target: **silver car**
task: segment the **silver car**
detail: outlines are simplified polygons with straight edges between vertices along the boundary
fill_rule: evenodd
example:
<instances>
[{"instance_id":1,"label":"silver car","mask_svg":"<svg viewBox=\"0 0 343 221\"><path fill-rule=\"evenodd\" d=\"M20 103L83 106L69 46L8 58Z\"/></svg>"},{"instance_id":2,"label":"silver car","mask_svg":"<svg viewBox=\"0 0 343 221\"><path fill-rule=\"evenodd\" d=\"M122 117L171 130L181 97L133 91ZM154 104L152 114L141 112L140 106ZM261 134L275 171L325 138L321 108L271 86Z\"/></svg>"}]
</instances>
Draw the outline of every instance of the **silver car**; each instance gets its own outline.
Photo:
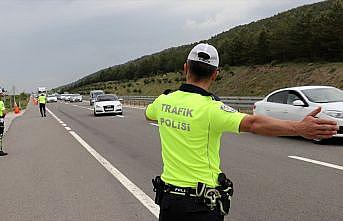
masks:
<instances>
[{"instance_id":1,"label":"silver car","mask_svg":"<svg viewBox=\"0 0 343 221\"><path fill-rule=\"evenodd\" d=\"M304 86L300 87L295 87L282 89L272 92L261 101L256 102L254 106L254 114L258 114L265 115L284 120L301 120L308 114L316 108L321 106L322 110L317 116L317 117L336 121L339 126L339 130L335 137L343 138L343 91L337 88L329 86Z\"/></svg>"}]
</instances>

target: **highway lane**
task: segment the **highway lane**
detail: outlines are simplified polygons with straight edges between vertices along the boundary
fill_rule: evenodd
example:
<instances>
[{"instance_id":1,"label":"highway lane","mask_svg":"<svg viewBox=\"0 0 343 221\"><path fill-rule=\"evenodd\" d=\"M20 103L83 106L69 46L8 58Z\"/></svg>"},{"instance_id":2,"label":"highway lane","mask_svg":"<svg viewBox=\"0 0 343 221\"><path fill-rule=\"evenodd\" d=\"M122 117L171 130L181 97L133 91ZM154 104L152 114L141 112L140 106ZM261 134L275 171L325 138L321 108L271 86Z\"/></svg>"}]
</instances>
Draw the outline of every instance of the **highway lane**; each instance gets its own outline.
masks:
<instances>
[{"instance_id":1,"label":"highway lane","mask_svg":"<svg viewBox=\"0 0 343 221\"><path fill-rule=\"evenodd\" d=\"M22 221L31 220L38 221L43 220L56 221L95 220L99 221L118 220L155 220L154 216L140 203L109 173L87 152L81 146L69 133L64 127L48 114L48 118L41 118L37 108L30 106L22 117L15 119L6 137L5 143L6 151L10 154L5 158L0 158L1 177L0 182L0 220L9 221Z\"/></svg>"},{"instance_id":2,"label":"highway lane","mask_svg":"<svg viewBox=\"0 0 343 221\"><path fill-rule=\"evenodd\" d=\"M235 193L232 212L229 220L343 220L343 200L341 186L343 182L343 171L292 159L288 157L294 155L332 163L343 166L343 147L337 142L327 146L316 145L302 139L288 138L269 138L248 134L243 134L239 136L227 134L223 136L222 160L223 170L228 172L235 183ZM157 128L147 123L144 119L144 111L139 109L125 108L123 118L111 116L93 117L88 105L82 104L51 104L50 109L65 122L101 154L152 198L151 179L155 174L160 174L161 168L160 145Z\"/></svg>"}]
</instances>

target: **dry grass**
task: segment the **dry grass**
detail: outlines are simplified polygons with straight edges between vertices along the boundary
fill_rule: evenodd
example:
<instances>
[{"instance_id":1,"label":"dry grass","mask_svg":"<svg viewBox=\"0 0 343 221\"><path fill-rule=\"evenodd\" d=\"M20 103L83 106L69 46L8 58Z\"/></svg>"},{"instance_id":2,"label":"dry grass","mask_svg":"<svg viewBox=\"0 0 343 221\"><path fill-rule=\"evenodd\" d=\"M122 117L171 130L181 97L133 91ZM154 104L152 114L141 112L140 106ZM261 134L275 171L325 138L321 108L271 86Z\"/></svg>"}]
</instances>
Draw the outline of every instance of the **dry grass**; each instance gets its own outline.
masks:
<instances>
[{"instance_id":1,"label":"dry grass","mask_svg":"<svg viewBox=\"0 0 343 221\"><path fill-rule=\"evenodd\" d=\"M241 67L231 67L221 72L219 78L212 87L211 91L221 96L263 96L276 89L295 86L306 85L331 85L339 88L343 88L343 63L285 63L287 64L271 65L245 66ZM89 85L78 88L75 91L85 94L88 94L90 90L97 89L102 89L109 93L114 93L120 95L158 95L167 89L177 89L184 79L181 73L167 73L167 74L125 82L103 82Z\"/></svg>"}]
</instances>

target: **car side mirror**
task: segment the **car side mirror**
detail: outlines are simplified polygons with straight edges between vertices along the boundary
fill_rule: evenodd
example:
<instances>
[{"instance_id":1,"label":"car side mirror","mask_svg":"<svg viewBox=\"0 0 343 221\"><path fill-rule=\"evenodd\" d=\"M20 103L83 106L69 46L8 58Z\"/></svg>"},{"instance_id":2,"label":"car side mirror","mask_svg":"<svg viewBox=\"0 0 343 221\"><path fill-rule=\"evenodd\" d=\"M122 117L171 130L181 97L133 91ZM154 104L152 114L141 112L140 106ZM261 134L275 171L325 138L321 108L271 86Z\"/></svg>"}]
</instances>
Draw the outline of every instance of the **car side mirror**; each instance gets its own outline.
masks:
<instances>
[{"instance_id":1,"label":"car side mirror","mask_svg":"<svg viewBox=\"0 0 343 221\"><path fill-rule=\"evenodd\" d=\"M294 106L300 106L304 107L305 105L303 101L299 100L295 100L293 103Z\"/></svg>"},{"instance_id":2,"label":"car side mirror","mask_svg":"<svg viewBox=\"0 0 343 221\"><path fill-rule=\"evenodd\" d=\"M121 98L117 99L121 102L124 100Z\"/></svg>"}]
</instances>

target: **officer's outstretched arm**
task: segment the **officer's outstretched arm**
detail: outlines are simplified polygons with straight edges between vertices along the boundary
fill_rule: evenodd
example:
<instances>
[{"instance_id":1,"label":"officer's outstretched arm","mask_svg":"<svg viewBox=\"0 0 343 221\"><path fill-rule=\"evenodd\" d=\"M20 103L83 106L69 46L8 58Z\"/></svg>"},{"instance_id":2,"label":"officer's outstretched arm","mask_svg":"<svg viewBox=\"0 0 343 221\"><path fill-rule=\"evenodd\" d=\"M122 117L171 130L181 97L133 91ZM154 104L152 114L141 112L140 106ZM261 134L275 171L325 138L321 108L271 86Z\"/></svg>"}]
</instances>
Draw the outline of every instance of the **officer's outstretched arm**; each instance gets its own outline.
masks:
<instances>
[{"instance_id":1,"label":"officer's outstretched arm","mask_svg":"<svg viewBox=\"0 0 343 221\"><path fill-rule=\"evenodd\" d=\"M325 139L330 138L337 133L338 127L336 122L328 120L323 119L319 119L315 117L321 110L321 108L318 108L312 112L308 115L301 121L291 121L281 120L265 116L259 115L249 115L245 116L241 122L240 127L240 132L249 132L269 136L301 136L308 139Z\"/></svg>"}]
</instances>

